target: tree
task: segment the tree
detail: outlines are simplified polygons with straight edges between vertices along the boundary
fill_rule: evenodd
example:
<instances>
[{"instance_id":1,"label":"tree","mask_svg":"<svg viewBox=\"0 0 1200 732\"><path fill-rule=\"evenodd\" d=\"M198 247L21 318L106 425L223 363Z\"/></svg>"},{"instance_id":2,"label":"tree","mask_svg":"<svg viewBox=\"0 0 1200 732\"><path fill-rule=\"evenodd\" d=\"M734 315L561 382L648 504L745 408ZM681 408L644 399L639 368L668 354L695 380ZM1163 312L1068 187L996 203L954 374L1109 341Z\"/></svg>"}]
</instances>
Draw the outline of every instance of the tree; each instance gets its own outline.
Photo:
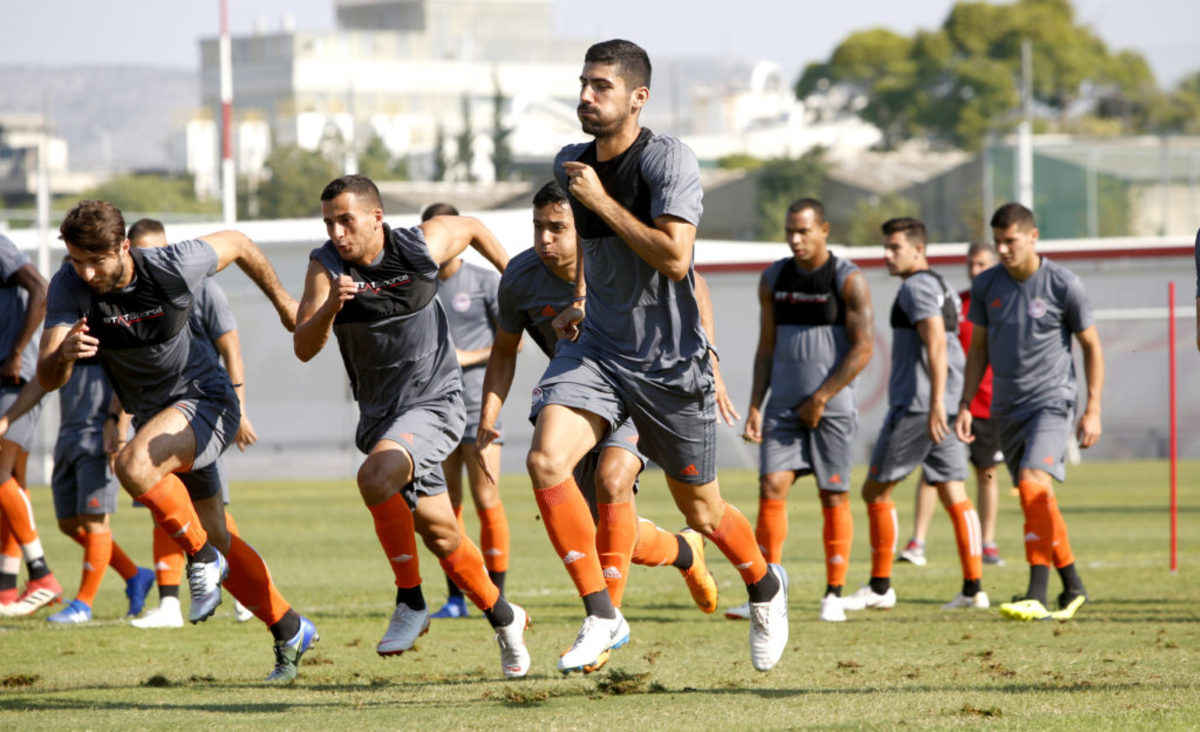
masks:
<instances>
[{"instance_id":1,"label":"tree","mask_svg":"<svg viewBox=\"0 0 1200 732\"><path fill-rule=\"evenodd\" d=\"M383 140L378 134L374 134L358 157L358 169L360 173L374 180L403 180L407 178L407 167L403 160L394 160Z\"/></svg>"},{"instance_id":2,"label":"tree","mask_svg":"<svg viewBox=\"0 0 1200 732\"><path fill-rule=\"evenodd\" d=\"M758 183L756 199L757 223L757 237L763 241L778 240L782 232L788 206L797 199L804 197L821 197L827 176L827 166L824 159L824 149L817 147L798 158L780 158L766 161L758 169Z\"/></svg>"},{"instance_id":3,"label":"tree","mask_svg":"<svg viewBox=\"0 0 1200 732\"><path fill-rule=\"evenodd\" d=\"M492 159L496 181L507 180L513 171L513 155L511 146L508 141L514 129L504 125L504 106L506 100L500 87L498 78L493 77L494 91L492 101L492 132L493 154Z\"/></svg>"},{"instance_id":4,"label":"tree","mask_svg":"<svg viewBox=\"0 0 1200 732\"><path fill-rule=\"evenodd\" d=\"M435 139L433 181L445 181L449 170L449 164L446 154L446 136L444 127L439 123L436 128Z\"/></svg>"},{"instance_id":5,"label":"tree","mask_svg":"<svg viewBox=\"0 0 1200 732\"><path fill-rule=\"evenodd\" d=\"M320 152L306 150L295 145L275 148L266 160L267 178L261 185L258 192L261 217L269 219L319 216L321 211L319 193L338 173L338 169Z\"/></svg>"},{"instance_id":6,"label":"tree","mask_svg":"<svg viewBox=\"0 0 1200 732\"><path fill-rule=\"evenodd\" d=\"M878 246L882 240L881 225L891 218L907 216L920 217L916 204L899 194L892 193L881 197L858 200L845 228L846 234L844 243L851 246Z\"/></svg>"},{"instance_id":7,"label":"tree","mask_svg":"<svg viewBox=\"0 0 1200 732\"><path fill-rule=\"evenodd\" d=\"M194 184L190 178L145 174L117 176L83 193L82 198L105 200L127 212L152 214L179 213L219 214L221 210L220 200L198 200L194 193Z\"/></svg>"},{"instance_id":8,"label":"tree","mask_svg":"<svg viewBox=\"0 0 1200 732\"><path fill-rule=\"evenodd\" d=\"M457 149L457 164L462 168L464 179L469 182L474 182L473 164L474 160L473 142L474 136L471 98L464 93L461 104L463 124L462 132L456 137Z\"/></svg>"}]
</instances>

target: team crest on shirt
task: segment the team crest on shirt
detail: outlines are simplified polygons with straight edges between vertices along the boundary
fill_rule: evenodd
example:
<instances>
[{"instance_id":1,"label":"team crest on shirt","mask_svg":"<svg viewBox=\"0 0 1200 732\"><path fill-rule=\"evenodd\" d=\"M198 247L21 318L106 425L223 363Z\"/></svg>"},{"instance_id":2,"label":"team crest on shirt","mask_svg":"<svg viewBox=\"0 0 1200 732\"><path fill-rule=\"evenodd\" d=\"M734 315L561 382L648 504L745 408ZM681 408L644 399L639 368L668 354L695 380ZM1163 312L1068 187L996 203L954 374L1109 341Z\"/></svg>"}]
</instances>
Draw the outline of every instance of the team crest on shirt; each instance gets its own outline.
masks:
<instances>
[{"instance_id":1,"label":"team crest on shirt","mask_svg":"<svg viewBox=\"0 0 1200 732\"><path fill-rule=\"evenodd\" d=\"M470 308L471 300L469 294L465 293L457 293L452 299L451 307L457 312L465 312Z\"/></svg>"},{"instance_id":2,"label":"team crest on shirt","mask_svg":"<svg viewBox=\"0 0 1200 732\"><path fill-rule=\"evenodd\" d=\"M543 398L543 390L539 387L535 386L532 390L531 395L531 402L535 405L541 402Z\"/></svg>"},{"instance_id":3,"label":"team crest on shirt","mask_svg":"<svg viewBox=\"0 0 1200 732\"><path fill-rule=\"evenodd\" d=\"M1033 298L1029 303L1027 309L1028 315L1032 318L1036 319L1041 317L1046 314L1048 307L1045 301L1040 298Z\"/></svg>"}]
</instances>

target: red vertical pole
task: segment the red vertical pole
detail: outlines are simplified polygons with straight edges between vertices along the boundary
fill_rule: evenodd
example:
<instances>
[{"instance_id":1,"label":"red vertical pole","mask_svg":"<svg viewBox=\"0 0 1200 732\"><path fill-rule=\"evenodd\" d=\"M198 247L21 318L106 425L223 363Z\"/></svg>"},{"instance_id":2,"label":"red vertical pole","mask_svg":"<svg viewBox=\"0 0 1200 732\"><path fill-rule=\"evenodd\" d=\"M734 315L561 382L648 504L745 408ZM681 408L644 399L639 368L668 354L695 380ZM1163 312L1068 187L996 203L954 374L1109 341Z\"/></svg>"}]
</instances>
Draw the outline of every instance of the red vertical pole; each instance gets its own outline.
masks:
<instances>
[{"instance_id":1,"label":"red vertical pole","mask_svg":"<svg viewBox=\"0 0 1200 732\"><path fill-rule=\"evenodd\" d=\"M1170 421L1169 434L1170 486L1170 572L1177 573L1177 426L1176 369L1176 328L1175 305L1175 284L1172 280L1168 285L1169 353L1169 417Z\"/></svg>"}]
</instances>

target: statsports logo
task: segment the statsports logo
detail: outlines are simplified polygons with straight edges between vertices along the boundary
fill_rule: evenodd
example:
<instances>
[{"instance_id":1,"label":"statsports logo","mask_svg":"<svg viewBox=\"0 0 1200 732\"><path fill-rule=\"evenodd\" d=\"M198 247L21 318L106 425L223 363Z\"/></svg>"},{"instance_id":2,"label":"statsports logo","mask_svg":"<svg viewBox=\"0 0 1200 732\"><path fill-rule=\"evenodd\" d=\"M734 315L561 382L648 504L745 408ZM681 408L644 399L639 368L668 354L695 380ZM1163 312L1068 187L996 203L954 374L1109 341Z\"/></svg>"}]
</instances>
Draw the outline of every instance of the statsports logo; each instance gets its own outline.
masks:
<instances>
[{"instance_id":1,"label":"statsports logo","mask_svg":"<svg viewBox=\"0 0 1200 732\"><path fill-rule=\"evenodd\" d=\"M815 293L793 292L778 291L774 293L774 300L777 302L793 304L800 303L824 303L828 301L831 296L829 293Z\"/></svg>"},{"instance_id":2,"label":"statsports logo","mask_svg":"<svg viewBox=\"0 0 1200 732\"><path fill-rule=\"evenodd\" d=\"M411 279L409 275L404 274L390 279L374 282L366 282L364 281L356 282L357 289L360 291L369 291L373 293L377 293L382 290L404 285L410 283Z\"/></svg>"},{"instance_id":3,"label":"statsports logo","mask_svg":"<svg viewBox=\"0 0 1200 732\"><path fill-rule=\"evenodd\" d=\"M104 317L102 321L105 325L114 326L131 326L138 322L158 317L164 315L164 310L161 305L146 311L134 313L123 313Z\"/></svg>"}]
</instances>

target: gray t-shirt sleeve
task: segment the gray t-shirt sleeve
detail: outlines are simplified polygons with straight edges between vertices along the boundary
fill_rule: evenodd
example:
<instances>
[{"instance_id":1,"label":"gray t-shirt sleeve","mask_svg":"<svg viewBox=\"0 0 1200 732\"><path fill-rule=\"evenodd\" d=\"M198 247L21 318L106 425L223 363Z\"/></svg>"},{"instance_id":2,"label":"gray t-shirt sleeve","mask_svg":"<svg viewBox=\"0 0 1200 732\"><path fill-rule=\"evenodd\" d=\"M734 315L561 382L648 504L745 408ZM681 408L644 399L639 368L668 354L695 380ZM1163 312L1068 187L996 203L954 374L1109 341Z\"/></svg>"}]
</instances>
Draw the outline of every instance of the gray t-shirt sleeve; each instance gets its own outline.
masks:
<instances>
[{"instance_id":1,"label":"gray t-shirt sleeve","mask_svg":"<svg viewBox=\"0 0 1200 732\"><path fill-rule=\"evenodd\" d=\"M214 343L224 334L237 329L237 323L235 319L226 294L214 280L208 278L204 283L201 296L196 301L197 310L208 339Z\"/></svg>"},{"instance_id":2,"label":"gray t-shirt sleeve","mask_svg":"<svg viewBox=\"0 0 1200 732\"><path fill-rule=\"evenodd\" d=\"M899 294L899 301L900 305L914 326L921 321L935 317L942 317L942 309L945 297L945 293L936 279L931 276L915 275L908 279Z\"/></svg>"},{"instance_id":3,"label":"gray t-shirt sleeve","mask_svg":"<svg viewBox=\"0 0 1200 732\"><path fill-rule=\"evenodd\" d=\"M1066 280L1066 291L1064 301L1063 317L1064 321L1073 333L1077 334L1092 326L1095 322L1094 315L1090 302L1081 281L1077 276L1071 275Z\"/></svg>"},{"instance_id":4,"label":"gray t-shirt sleeve","mask_svg":"<svg viewBox=\"0 0 1200 732\"><path fill-rule=\"evenodd\" d=\"M216 273L219 262L215 250L203 240L195 239L184 241L164 247L144 250L144 260L146 265L152 272L156 281L176 306L185 305L189 297L197 297L205 281Z\"/></svg>"},{"instance_id":5,"label":"gray t-shirt sleeve","mask_svg":"<svg viewBox=\"0 0 1200 732\"><path fill-rule=\"evenodd\" d=\"M991 281L990 271L985 271L976 277L972 284L970 291L971 295L967 318L973 325L988 327L988 320L986 308L986 297L987 283Z\"/></svg>"},{"instance_id":6,"label":"gray t-shirt sleeve","mask_svg":"<svg viewBox=\"0 0 1200 732\"><path fill-rule=\"evenodd\" d=\"M25 265L30 263L30 259L8 238L0 234L0 282L7 283L12 276Z\"/></svg>"},{"instance_id":7,"label":"gray t-shirt sleeve","mask_svg":"<svg viewBox=\"0 0 1200 732\"><path fill-rule=\"evenodd\" d=\"M699 164L692 150L677 139L667 136L656 136L647 143L641 159L641 171L647 182L651 193L651 218L668 215L679 218L697 227L703 211Z\"/></svg>"},{"instance_id":8,"label":"gray t-shirt sleeve","mask_svg":"<svg viewBox=\"0 0 1200 732\"><path fill-rule=\"evenodd\" d=\"M520 334L527 323L524 314L515 303L515 294L511 291L515 284L507 274L501 277L496 296L496 321L498 329L509 334Z\"/></svg>"},{"instance_id":9,"label":"gray t-shirt sleeve","mask_svg":"<svg viewBox=\"0 0 1200 732\"><path fill-rule=\"evenodd\" d=\"M69 264L64 264L52 278L48 288L45 327L71 326L76 322L89 310L90 304L89 291L86 284L81 281Z\"/></svg>"},{"instance_id":10,"label":"gray t-shirt sleeve","mask_svg":"<svg viewBox=\"0 0 1200 732\"><path fill-rule=\"evenodd\" d=\"M418 226L407 229L393 229L394 237L404 255L416 270L418 274L426 276L436 275L439 269L438 263L433 260L426 241L424 231Z\"/></svg>"}]
</instances>

